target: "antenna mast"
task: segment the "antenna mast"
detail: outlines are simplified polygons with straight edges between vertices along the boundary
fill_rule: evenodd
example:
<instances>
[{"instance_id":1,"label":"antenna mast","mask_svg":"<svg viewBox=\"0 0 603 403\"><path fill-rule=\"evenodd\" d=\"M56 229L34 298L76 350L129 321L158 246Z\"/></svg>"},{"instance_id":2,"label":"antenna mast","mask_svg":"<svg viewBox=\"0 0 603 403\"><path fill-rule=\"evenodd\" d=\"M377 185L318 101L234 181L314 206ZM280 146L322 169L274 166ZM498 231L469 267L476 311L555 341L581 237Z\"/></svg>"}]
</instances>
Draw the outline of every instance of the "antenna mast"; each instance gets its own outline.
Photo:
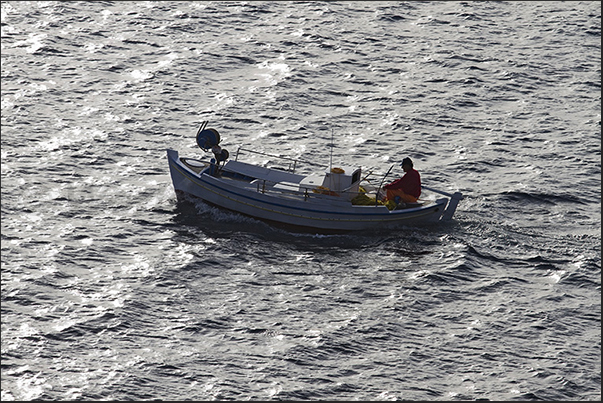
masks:
<instances>
[{"instance_id":1,"label":"antenna mast","mask_svg":"<svg viewBox=\"0 0 603 403\"><path fill-rule=\"evenodd\" d=\"M333 141L333 129L332 130L331 137L331 141L330 148L331 146L330 156L330 160L329 171L333 170L332 169L332 165L333 149L334 146Z\"/></svg>"}]
</instances>

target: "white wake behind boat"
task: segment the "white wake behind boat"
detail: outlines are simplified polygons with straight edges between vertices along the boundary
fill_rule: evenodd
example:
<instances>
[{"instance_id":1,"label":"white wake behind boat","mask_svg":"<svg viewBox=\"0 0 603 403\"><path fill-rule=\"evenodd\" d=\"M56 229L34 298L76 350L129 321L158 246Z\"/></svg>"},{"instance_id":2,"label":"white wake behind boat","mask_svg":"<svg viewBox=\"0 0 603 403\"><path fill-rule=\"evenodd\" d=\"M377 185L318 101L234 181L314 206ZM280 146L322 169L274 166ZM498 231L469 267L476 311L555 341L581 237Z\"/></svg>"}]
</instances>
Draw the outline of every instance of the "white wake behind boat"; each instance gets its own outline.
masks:
<instances>
[{"instance_id":1,"label":"white wake behind boat","mask_svg":"<svg viewBox=\"0 0 603 403\"><path fill-rule=\"evenodd\" d=\"M197 144L205 151L212 150L215 157L208 161L179 156L179 152L168 148L167 155L171 177L178 199L182 199L186 195L192 195L210 204L259 219L290 226L322 231L356 231L398 227L406 225L418 225L443 221L451 219L462 196L459 192L451 194L423 186L426 190L446 196L438 199L419 199L417 203L381 204L378 195L382 184L375 186L362 177L361 167L338 166L307 174L296 173L302 161L270 155L255 151L239 148L234 159L229 159L229 153L219 147L220 137L216 129L204 129L208 122L204 122L197 133ZM288 163L288 167L265 167L239 161L241 153L254 153L282 159ZM306 163L315 166L320 164Z\"/></svg>"}]
</instances>

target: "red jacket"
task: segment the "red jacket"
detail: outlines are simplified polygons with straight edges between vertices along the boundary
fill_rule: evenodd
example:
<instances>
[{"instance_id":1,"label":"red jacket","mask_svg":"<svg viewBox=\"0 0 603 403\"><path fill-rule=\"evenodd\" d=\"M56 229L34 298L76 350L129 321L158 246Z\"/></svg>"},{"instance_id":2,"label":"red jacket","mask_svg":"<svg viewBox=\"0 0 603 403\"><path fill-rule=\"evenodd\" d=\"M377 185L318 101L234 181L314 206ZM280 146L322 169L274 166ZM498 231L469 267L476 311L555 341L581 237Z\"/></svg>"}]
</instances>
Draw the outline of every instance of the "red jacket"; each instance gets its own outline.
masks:
<instances>
[{"instance_id":1,"label":"red jacket","mask_svg":"<svg viewBox=\"0 0 603 403\"><path fill-rule=\"evenodd\" d=\"M405 193L413 196L418 198L421 193L421 183L420 176L418 170L413 169L405 173L403 177L392 182L384 186L384 189L401 189Z\"/></svg>"}]
</instances>

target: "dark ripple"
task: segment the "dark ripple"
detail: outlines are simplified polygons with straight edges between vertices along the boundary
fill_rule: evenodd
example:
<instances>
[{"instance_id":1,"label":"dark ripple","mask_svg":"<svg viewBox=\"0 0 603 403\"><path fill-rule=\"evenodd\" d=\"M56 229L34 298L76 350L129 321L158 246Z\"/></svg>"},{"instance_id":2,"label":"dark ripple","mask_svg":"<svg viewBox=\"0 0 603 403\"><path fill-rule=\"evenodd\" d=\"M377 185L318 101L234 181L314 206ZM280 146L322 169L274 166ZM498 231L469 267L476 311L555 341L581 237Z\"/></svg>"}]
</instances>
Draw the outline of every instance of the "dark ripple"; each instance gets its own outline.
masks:
<instances>
[{"instance_id":1,"label":"dark ripple","mask_svg":"<svg viewBox=\"0 0 603 403\"><path fill-rule=\"evenodd\" d=\"M531 204L533 203L553 205L562 203L586 205L587 203L579 197L572 194L564 195L546 194L519 192L509 192L504 194L499 197L503 200L507 200L513 202L527 204Z\"/></svg>"}]
</instances>

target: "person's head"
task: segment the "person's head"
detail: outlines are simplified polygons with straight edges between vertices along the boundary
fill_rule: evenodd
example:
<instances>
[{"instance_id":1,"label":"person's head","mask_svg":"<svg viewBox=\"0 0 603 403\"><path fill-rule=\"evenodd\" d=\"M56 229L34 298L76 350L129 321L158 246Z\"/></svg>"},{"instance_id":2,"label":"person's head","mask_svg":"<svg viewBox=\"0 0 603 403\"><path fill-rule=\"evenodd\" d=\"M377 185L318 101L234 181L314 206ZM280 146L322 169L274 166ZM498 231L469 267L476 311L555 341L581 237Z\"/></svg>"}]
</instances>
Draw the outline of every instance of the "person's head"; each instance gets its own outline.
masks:
<instances>
[{"instance_id":1,"label":"person's head","mask_svg":"<svg viewBox=\"0 0 603 403\"><path fill-rule=\"evenodd\" d=\"M404 158L401 165L404 171L406 172L413 169L413 164L412 160L408 157L407 157L405 158Z\"/></svg>"}]
</instances>

